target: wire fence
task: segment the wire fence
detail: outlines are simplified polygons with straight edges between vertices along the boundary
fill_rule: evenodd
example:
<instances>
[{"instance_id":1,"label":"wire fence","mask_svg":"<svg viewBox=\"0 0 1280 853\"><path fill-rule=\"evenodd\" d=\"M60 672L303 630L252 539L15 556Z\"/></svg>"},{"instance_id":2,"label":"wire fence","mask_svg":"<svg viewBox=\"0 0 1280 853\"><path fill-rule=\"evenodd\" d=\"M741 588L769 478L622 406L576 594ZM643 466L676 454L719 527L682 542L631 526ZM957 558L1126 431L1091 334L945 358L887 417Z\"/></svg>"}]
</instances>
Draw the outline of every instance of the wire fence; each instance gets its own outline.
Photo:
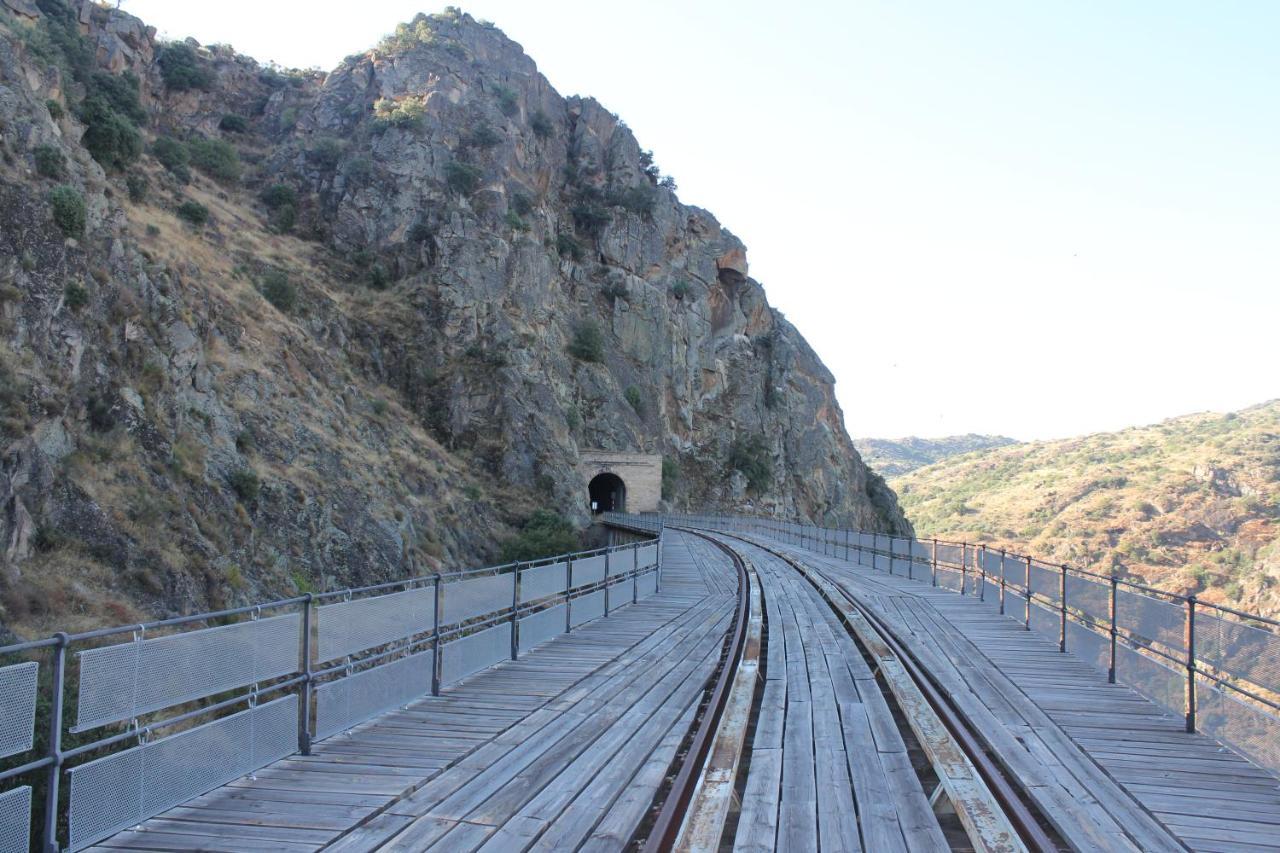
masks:
<instances>
[{"instance_id":1,"label":"wire fence","mask_svg":"<svg viewBox=\"0 0 1280 853\"><path fill-rule=\"evenodd\" d=\"M216 612L53 637L0 647L0 800L0 851L81 849L293 753L310 754L312 744L505 660L514 660L551 639L657 592L661 581L660 540L648 536L641 541L533 561L412 578L396 582L301 596Z\"/></svg>"},{"instance_id":2,"label":"wire fence","mask_svg":"<svg viewBox=\"0 0 1280 853\"><path fill-rule=\"evenodd\" d=\"M946 589L978 601L1057 644L1059 651L1073 653L1106 674L1109 682L1126 684L1167 711L1182 717L1187 732L1203 731L1273 773L1280 774L1280 620L1149 587L1132 581L972 543L896 537L881 533L822 527L764 518L721 515L646 515L626 517L638 529L660 530L667 523L760 534L831 557Z\"/></svg>"}]
</instances>

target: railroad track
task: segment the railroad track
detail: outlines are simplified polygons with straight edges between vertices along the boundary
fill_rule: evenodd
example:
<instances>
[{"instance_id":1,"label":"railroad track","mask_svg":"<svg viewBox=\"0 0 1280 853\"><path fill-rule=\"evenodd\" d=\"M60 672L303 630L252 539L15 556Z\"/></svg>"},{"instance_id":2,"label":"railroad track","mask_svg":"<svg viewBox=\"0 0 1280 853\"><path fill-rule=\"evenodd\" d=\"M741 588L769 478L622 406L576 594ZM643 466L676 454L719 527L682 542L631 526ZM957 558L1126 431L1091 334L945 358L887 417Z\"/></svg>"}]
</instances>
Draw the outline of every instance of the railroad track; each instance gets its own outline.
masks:
<instances>
[{"instance_id":1,"label":"railroad track","mask_svg":"<svg viewBox=\"0 0 1280 853\"><path fill-rule=\"evenodd\" d=\"M807 848L880 850L895 847L902 850L1051 851L1070 849L1029 795L986 746L980 732L952 702L937 681L879 616L820 569L753 537L680 528L715 543L735 562L739 580L737 610L717 672L713 674L696 724L669 771L670 784L657 795L652 818L638 829L630 845L636 850L754 850ZM858 710L866 709L880 749L899 741L915 757L916 784L879 787L875 776L882 768L854 766L869 760L865 752L850 747L848 732L840 742L850 762L847 775L832 759L833 739L823 736L848 709L848 685L856 684L869 691L870 678L852 681L832 661L832 651L839 651L857 674L874 678L884 702L868 692ZM780 598L808 588L831 612L818 615L844 631L839 637L816 620L813 625L770 624L763 602L770 584ZM761 811L751 802L772 784L778 811L774 837L760 831ZM783 714L808 707L804 725L786 727L769 715L778 702L768 692L789 690ZM765 686L766 657L792 677L796 667L815 683ZM762 643L789 642L786 654L762 654ZM819 766L817 782L811 789L795 782ZM832 779L843 780L852 791L833 790ZM835 692L826 691L825 674L831 674ZM921 797L936 825L927 825ZM762 563L758 572L752 554Z\"/></svg>"}]
</instances>

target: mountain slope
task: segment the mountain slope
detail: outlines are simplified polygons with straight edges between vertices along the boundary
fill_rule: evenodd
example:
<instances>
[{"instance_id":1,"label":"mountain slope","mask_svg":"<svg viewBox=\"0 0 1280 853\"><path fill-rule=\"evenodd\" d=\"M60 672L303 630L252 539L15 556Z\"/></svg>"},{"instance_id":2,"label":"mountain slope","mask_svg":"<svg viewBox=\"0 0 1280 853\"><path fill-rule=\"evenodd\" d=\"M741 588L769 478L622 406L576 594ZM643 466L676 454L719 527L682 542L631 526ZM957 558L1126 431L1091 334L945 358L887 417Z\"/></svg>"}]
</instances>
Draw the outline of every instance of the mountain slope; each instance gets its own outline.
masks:
<instances>
[{"instance_id":1,"label":"mountain slope","mask_svg":"<svg viewBox=\"0 0 1280 853\"><path fill-rule=\"evenodd\" d=\"M561 98L516 43L456 10L415 18L373 50L351 56L330 74L266 68L224 46L160 44L142 21L84 0L0 0L0 450L0 596L5 624L34 628L69 619L131 621L136 613L181 612L497 558L500 543L537 507L586 522L585 496L576 469L579 447L662 452L670 506L780 513L888 530L909 530L890 490L862 464L845 431L830 373L749 276L746 248L705 210L685 206L625 125L591 98Z\"/></svg>"},{"instance_id":2,"label":"mountain slope","mask_svg":"<svg viewBox=\"0 0 1280 853\"><path fill-rule=\"evenodd\" d=\"M930 439L912 436L900 439L863 438L854 440L854 445L868 467L885 477L895 477L924 466L958 455L1017 443L1015 439L1002 436L971 434Z\"/></svg>"},{"instance_id":3,"label":"mountain slope","mask_svg":"<svg viewBox=\"0 0 1280 853\"><path fill-rule=\"evenodd\" d=\"M920 535L962 538L1013 548L1050 559L1146 579L1151 585L1273 614L1280 610L1280 403L1273 401L1234 413L1189 415L1148 426L1066 440L1026 443L948 459L891 480Z\"/></svg>"}]
</instances>

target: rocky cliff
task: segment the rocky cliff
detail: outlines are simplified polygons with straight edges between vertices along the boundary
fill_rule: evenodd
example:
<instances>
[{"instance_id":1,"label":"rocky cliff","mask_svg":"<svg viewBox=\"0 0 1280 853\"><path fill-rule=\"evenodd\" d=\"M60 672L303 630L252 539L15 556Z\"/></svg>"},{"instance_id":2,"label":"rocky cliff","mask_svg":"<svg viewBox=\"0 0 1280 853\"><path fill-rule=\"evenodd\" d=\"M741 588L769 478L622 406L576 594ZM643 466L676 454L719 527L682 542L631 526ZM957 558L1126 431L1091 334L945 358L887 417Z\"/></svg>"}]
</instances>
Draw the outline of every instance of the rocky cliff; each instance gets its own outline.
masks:
<instances>
[{"instance_id":1,"label":"rocky cliff","mask_svg":"<svg viewBox=\"0 0 1280 853\"><path fill-rule=\"evenodd\" d=\"M746 248L706 211L684 205L624 123L592 99L559 96L515 42L457 10L415 18L370 52L352 56L329 74L263 67L227 47L160 43L142 21L82 0L0 0L0 448L0 530L6 623L124 620L137 611L173 612L493 558L499 541L537 506L586 522L583 488L574 471L579 447L663 453L665 498L671 507L739 510L898 530L908 528L891 491L862 464L846 433L830 373L749 275Z\"/></svg>"}]
</instances>

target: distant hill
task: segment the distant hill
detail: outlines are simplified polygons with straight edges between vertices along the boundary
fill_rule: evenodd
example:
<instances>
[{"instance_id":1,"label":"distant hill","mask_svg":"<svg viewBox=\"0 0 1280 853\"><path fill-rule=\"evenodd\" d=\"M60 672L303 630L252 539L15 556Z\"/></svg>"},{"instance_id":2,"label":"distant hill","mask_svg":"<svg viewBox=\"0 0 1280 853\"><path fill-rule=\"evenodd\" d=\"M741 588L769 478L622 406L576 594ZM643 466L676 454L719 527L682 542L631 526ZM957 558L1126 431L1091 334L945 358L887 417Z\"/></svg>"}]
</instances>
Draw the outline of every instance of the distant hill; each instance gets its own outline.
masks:
<instances>
[{"instance_id":1,"label":"distant hill","mask_svg":"<svg viewBox=\"0 0 1280 853\"><path fill-rule=\"evenodd\" d=\"M1018 444L947 459L889 480L919 535L961 538L1013 548L1048 559L1143 578L1153 585L1270 614L1280 613L1280 399L1230 414L1202 413L1171 419L1158 424L1064 440Z\"/></svg>"},{"instance_id":2,"label":"distant hill","mask_svg":"<svg viewBox=\"0 0 1280 853\"><path fill-rule=\"evenodd\" d=\"M976 451L1016 444L1016 440L1009 437L973 434L930 439L911 436L900 439L879 439L873 438L855 439L854 444L864 462L876 472L887 478L894 477L947 458Z\"/></svg>"}]
</instances>

